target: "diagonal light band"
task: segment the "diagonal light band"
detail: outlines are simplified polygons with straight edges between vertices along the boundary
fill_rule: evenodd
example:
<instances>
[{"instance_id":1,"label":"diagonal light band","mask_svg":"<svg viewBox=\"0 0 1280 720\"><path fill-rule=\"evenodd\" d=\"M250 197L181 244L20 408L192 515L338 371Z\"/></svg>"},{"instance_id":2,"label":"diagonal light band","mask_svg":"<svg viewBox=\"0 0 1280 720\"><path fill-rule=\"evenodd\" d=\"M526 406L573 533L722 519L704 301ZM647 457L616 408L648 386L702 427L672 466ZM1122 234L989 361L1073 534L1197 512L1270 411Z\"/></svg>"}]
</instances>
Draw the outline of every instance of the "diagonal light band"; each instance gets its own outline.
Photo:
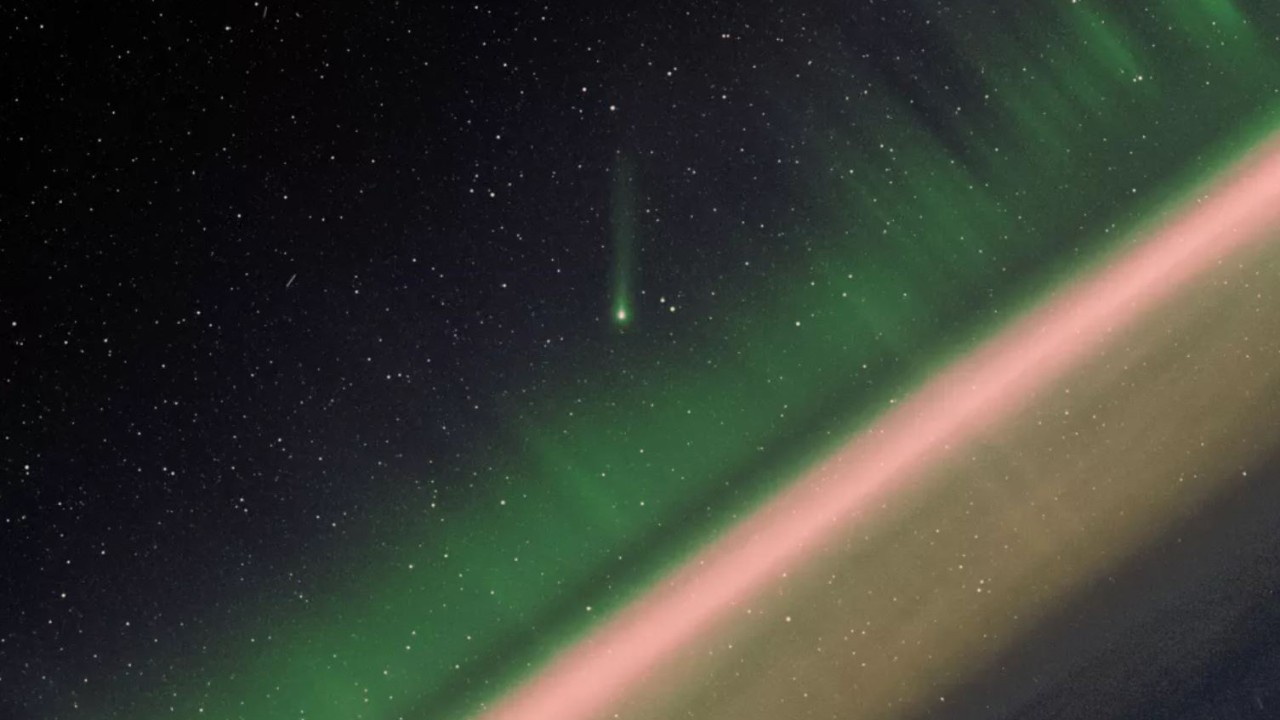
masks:
<instances>
[{"instance_id":1,"label":"diagonal light band","mask_svg":"<svg viewBox=\"0 0 1280 720\"><path fill-rule=\"evenodd\" d=\"M593 633L552 661L548 667L478 716L484 720L580 720L604 715L653 671L727 620L731 612L760 593L782 574L821 554L843 533L957 447L1010 416L1055 381L1103 348L1115 335L1233 253L1271 237L1268 231L1280 227L1280 141L1272 138L1188 206L1099 271L1075 283L946 370L764 506L690 559L686 564Z\"/></svg>"}]
</instances>

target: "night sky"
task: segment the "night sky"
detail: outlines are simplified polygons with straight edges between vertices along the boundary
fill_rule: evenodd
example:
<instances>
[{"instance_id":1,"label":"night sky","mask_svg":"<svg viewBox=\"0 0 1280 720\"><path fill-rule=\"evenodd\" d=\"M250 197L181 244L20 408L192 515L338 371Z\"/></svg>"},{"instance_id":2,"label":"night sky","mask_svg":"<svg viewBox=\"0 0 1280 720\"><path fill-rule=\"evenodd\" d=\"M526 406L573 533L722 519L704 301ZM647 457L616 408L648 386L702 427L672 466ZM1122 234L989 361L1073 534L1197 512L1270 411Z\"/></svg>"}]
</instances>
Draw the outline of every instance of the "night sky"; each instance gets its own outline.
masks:
<instances>
[{"instance_id":1,"label":"night sky","mask_svg":"<svg viewBox=\"0 0 1280 720\"><path fill-rule=\"evenodd\" d=\"M0 497L0 718L463 718L497 698L952 361L1052 291L1108 258L1280 126L1280 6L1269 0L859 2L379 3L17 3L0 11ZM1258 430L1259 458L1280 437ZM1061 687L1040 702L1070 704Z\"/></svg>"}]
</instances>

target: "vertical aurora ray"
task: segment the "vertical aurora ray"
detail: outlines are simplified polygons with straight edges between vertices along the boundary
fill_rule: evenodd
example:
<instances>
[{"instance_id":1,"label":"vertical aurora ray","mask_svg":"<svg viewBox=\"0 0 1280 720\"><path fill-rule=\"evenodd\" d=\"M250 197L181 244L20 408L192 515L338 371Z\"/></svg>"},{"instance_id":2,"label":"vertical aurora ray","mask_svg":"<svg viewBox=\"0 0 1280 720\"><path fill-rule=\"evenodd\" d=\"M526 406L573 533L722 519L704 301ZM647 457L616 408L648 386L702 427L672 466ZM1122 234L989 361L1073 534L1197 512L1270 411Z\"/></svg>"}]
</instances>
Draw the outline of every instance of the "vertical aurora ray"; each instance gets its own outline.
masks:
<instances>
[{"instance_id":1,"label":"vertical aurora ray","mask_svg":"<svg viewBox=\"0 0 1280 720\"><path fill-rule=\"evenodd\" d=\"M940 368L1088 266L1127 247L1135 229L1158 226L1211 177L1275 127L1280 57L1266 42L1280 31L1272 5L1221 0L1180 1L1135 5L1009 3L1018 12L930 18L952 60L921 78L949 88L959 76L973 91L929 106L903 94L828 29L825 75L769 38L779 57L749 77L781 77L757 102L786 157L771 144L722 173L751 176L761 165L794 167L787 197L751 196L742 207L782 205L767 228L736 217L714 240L717 248L753 241L774 249L767 262L747 263L727 250L723 280L717 286L689 288L689 307L663 328L670 343L645 345L647 333L630 333L640 351L623 355L585 346L580 359L532 376L533 392L498 394L505 427L482 449L460 448L457 463L425 469L475 491L440 503L408 492L383 499L344 558L330 560L336 579L321 597L287 607L266 598L242 598L235 617L216 620L165 677L121 677L89 687L80 702L103 718L229 717L387 720L470 717L492 707L692 555L923 384ZM622 326L636 321L637 194L635 160L615 157L608 172L609 322ZM693 190L681 163L644 155L646 207ZM649 144L659 149L684 128L659 124Z\"/></svg>"},{"instance_id":2,"label":"vertical aurora ray","mask_svg":"<svg viewBox=\"0 0 1280 720\"><path fill-rule=\"evenodd\" d=\"M635 175L634 162L626 155L620 154L614 169L610 203L610 220L612 263L612 272L610 286L610 319L614 325L621 328L630 325L635 319L634 291L637 232Z\"/></svg>"}]
</instances>

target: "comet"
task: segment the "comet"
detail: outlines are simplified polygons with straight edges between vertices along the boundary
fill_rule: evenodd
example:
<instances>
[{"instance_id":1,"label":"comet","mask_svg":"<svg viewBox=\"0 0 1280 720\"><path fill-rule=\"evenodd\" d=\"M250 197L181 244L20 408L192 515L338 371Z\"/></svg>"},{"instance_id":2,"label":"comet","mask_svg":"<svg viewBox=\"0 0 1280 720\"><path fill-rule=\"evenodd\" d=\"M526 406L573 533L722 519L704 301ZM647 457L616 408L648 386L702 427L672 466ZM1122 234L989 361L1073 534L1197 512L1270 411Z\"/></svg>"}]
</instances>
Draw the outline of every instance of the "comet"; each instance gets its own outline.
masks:
<instances>
[{"instance_id":1,"label":"comet","mask_svg":"<svg viewBox=\"0 0 1280 720\"><path fill-rule=\"evenodd\" d=\"M623 328L634 319L633 289L634 259L636 240L634 169L632 161L626 155L620 155L614 170L611 203L611 230L613 257L610 299L610 317L616 327Z\"/></svg>"}]
</instances>

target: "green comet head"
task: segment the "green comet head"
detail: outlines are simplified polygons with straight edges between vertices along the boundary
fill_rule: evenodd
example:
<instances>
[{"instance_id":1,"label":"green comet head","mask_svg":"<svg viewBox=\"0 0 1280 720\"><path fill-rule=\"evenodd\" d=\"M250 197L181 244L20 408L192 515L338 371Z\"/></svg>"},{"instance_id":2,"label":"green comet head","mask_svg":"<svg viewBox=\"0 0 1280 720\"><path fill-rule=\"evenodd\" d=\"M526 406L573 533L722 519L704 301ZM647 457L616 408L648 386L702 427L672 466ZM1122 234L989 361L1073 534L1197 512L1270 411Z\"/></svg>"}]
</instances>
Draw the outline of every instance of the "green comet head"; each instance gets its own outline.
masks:
<instances>
[{"instance_id":1,"label":"green comet head","mask_svg":"<svg viewBox=\"0 0 1280 720\"><path fill-rule=\"evenodd\" d=\"M630 323L631 315L629 308L624 305L616 305L612 312L612 322L619 327L625 327Z\"/></svg>"}]
</instances>

